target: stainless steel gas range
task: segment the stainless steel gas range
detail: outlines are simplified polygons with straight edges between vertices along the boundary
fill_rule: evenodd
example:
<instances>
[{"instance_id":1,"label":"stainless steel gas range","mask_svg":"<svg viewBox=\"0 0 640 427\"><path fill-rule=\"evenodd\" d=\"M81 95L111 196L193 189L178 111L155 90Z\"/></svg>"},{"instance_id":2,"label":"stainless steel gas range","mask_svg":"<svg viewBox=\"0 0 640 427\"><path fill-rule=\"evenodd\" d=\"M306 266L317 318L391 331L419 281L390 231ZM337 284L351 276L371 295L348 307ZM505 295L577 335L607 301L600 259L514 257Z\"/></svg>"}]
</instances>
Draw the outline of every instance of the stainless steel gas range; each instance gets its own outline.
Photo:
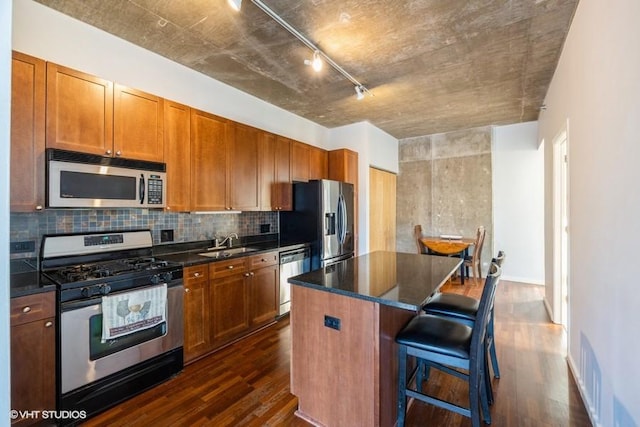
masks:
<instances>
[{"instance_id":1,"label":"stainless steel gas range","mask_svg":"<svg viewBox=\"0 0 640 427\"><path fill-rule=\"evenodd\" d=\"M152 255L152 241L150 229L130 231L53 235L43 236L40 259L41 272L57 284L57 410L84 411L87 416L97 413L176 375L183 369L183 286L181 265L156 259Z\"/></svg>"}]
</instances>

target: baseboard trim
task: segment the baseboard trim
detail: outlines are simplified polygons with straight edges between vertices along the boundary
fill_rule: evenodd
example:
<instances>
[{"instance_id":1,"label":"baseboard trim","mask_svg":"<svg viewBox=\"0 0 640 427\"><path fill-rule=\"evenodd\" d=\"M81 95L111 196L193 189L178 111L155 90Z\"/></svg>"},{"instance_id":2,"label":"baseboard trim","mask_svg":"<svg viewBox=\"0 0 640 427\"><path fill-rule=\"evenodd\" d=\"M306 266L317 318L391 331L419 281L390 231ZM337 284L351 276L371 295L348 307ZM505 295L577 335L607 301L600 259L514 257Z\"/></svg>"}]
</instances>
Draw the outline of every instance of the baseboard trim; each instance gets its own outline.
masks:
<instances>
[{"instance_id":1,"label":"baseboard trim","mask_svg":"<svg viewBox=\"0 0 640 427\"><path fill-rule=\"evenodd\" d=\"M552 323L553 322L555 324L560 324L560 322L557 322L554 318L553 311L546 297L543 298L543 303L549 317Z\"/></svg>"},{"instance_id":2,"label":"baseboard trim","mask_svg":"<svg viewBox=\"0 0 640 427\"><path fill-rule=\"evenodd\" d=\"M584 388L584 384L579 374L579 370L569 353L568 352L566 359L571 373L576 383L582 400L585 406L588 415L591 422L594 427L602 427L602 424L598 422L594 409L587 398L586 391Z\"/></svg>"},{"instance_id":3,"label":"baseboard trim","mask_svg":"<svg viewBox=\"0 0 640 427\"><path fill-rule=\"evenodd\" d=\"M524 277L510 276L506 275L502 275L500 280L503 280L513 282L518 282L528 284L541 285L545 285L545 282L543 281L538 280Z\"/></svg>"}]
</instances>

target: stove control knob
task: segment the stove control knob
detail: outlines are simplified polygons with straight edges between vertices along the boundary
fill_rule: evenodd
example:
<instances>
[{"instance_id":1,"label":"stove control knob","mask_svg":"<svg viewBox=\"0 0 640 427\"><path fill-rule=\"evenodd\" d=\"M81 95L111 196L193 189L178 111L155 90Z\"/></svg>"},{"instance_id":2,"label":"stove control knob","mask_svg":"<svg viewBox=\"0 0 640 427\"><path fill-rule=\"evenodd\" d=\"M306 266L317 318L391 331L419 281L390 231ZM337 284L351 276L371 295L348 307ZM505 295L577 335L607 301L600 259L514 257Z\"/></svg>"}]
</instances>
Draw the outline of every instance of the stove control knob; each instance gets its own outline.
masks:
<instances>
[{"instance_id":1,"label":"stove control knob","mask_svg":"<svg viewBox=\"0 0 640 427\"><path fill-rule=\"evenodd\" d=\"M84 287L81 289L81 293L82 297L88 298L92 296L92 292L90 288L88 287Z\"/></svg>"},{"instance_id":2,"label":"stove control knob","mask_svg":"<svg viewBox=\"0 0 640 427\"><path fill-rule=\"evenodd\" d=\"M173 276L171 272L166 272L162 274L163 281L167 283L171 281L173 278Z\"/></svg>"},{"instance_id":3,"label":"stove control knob","mask_svg":"<svg viewBox=\"0 0 640 427\"><path fill-rule=\"evenodd\" d=\"M151 283L154 284L159 284L161 279L160 279L159 275L153 275L150 279Z\"/></svg>"},{"instance_id":4,"label":"stove control knob","mask_svg":"<svg viewBox=\"0 0 640 427\"><path fill-rule=\"evenodd\" d=\"M109 294L109 293L111 290L111 286L107 284L104 284L100 286L99 290L100 294L105 295Z\"/></svg>"}]
</instances>

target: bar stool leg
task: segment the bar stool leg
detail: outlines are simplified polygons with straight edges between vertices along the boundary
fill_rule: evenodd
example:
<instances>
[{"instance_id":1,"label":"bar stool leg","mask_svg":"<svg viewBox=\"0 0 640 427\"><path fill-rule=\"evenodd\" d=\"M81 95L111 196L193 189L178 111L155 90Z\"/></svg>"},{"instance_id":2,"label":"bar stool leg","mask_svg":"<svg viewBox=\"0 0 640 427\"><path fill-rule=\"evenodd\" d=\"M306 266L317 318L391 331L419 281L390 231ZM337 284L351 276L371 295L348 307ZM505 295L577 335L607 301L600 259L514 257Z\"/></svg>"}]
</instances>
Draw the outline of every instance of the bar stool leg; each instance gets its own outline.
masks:
<instances>
[{"instance_id":1,"label":"bar stool leg","mask_svg":"<svg viewBox=\"0 0 640 427\"><path fill-rule=\"evenodd\" d=\"M407 406L406 398L407 376L407 347L403 345L399 345L398 378L398 386L397 409L397 427L404 427L406 412L406 404Z\"/></svg>"}]
</instances>

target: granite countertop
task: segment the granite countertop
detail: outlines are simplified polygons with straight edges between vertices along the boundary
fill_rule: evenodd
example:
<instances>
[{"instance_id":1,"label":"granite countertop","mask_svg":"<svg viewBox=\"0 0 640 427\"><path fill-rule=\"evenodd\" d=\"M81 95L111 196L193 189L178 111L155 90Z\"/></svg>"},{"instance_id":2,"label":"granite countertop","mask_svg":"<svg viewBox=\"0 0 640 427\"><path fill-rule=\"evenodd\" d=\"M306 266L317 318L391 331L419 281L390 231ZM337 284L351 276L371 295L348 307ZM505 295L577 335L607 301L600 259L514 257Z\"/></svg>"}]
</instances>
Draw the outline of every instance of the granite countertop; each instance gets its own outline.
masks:
<instances>
[{"instance_id":1,"label":"granite countertop","mask_svg":"<svg viewBox=\"0 0 640 427\"><path fill-rule=\"evenodd\" d=\"M459 258L395 252L376 251L331 265L317 270L290 278L289 283L370 301L412 311L419 311L424 302L458 269L462 260Z\"/></svg>"},{"instance_id":2,"label":"granite countertop","mask_svg":"<svg viewBox=\"0 0 640 427\"><path fill-rule=\"evenodd\" d=\"M46 278L41 276L37 268L37 261L29 259L18 259L10 261L10 297L13 298L37 293L53 291L56 289L54 284Z\"/></svg>"}]
</instances>

